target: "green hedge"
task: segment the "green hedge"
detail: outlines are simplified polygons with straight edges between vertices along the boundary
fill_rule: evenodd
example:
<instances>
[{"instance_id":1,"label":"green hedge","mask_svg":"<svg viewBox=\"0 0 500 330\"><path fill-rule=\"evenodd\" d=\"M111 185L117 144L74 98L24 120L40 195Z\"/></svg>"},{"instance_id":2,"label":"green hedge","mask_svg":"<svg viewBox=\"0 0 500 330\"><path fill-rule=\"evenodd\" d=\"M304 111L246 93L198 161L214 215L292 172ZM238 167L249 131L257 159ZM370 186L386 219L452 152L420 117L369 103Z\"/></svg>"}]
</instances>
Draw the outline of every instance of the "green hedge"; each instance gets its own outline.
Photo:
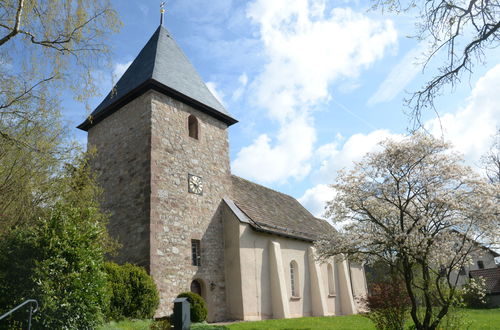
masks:
<instances>
[{"instance_id":1,"label":"green hedge","mask_svg":"<svg viewBox=\"0 0 500 330\"><path fill-rule=\"evenodd\" d=\"M155 284L153 280L142 267L137 266L127 263L121 266L115 263L107 262L105 265L110 296L110 303L106 315L107 319L112 320L120 320L125 318L140 319L152 318L159 304L159 295Z\"/></svg>"},{"instance_id":2,"label":"green hedge","mask_svg":"<svg viewBox=\"0 0 500 330\"><path fill-rule=\"evenodd\" d=\"M183 292L176 297L183 297L187 298L190 304L190 312L191 322L195 323L198 322L202 322L206 320L208 311L207 310L206 304L203 298L199 295L195 293L191 292Z\"/></svg>"}]
</instances>

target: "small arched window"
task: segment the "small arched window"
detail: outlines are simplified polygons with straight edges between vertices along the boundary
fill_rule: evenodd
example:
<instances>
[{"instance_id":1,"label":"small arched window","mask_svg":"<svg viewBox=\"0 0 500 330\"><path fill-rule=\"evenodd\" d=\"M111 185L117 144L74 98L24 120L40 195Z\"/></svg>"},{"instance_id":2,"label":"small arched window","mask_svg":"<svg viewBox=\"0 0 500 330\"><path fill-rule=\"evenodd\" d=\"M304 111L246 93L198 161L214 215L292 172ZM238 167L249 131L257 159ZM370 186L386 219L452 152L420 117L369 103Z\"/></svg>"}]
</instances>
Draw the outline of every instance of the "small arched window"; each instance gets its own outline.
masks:
<instances>
[{"instance_id":1,"label":"small arched window","mask_svg":"<svg viewBox=\"0 0 500 330\"><path fill-rule=\"evenodd\" d=\"M199 131L198 122L197 118L193 115L190 115L188 118L188 124L189 136L195 139L198 139Z\"/></svg>"},{"instance_id":2,"label":"small arched window","mask_svg":"<svg viewBox=\"0 0 500 330\"><path fill-rule=\"evenodd\" d=\"M328 264L327 266L328 286L328 290L329 296L334 296L335 294L335 282L333 268L331 264Z\"/></svg>"},{"instance_id":3,"label":"small arched window","mask_svg":"<svg viewBox=\"0 0 500 330\"><path fill-rule=\"evenodd\" d=\"M300 293L299 276L298 265L296 261L292 260L290 264L290 275L291 295L293 297L298 297L300 296L299 291Z\"/></svg>"},{"instance_id":4,"label":"small arched window","mask_svg":"<svg viewBox=\"0 0 500 330\"><path fill-rule=\"evenodd\" d=\"M477 263L478 268L480 269L484 269L484 262L482 260L478 260Z\"/></svg>"}]
</instances>

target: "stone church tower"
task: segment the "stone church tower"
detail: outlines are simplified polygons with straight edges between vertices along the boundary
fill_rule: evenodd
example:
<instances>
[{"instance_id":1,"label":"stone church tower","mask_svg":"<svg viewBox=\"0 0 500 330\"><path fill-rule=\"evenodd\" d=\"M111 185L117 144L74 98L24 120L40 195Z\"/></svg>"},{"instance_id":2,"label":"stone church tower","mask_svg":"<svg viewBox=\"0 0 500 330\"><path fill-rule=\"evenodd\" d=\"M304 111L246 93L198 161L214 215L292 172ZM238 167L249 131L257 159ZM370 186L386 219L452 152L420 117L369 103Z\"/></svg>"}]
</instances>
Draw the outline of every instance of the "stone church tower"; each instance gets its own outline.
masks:
<instances>
[{"instance_id":1,"label":"stone church tower","mask_svg":"<svg viewBox=\"0 0 500 330\"><path fill-rule=\"evenodd\" d=\"M160 307L156 315L169 315L172 302L181 291L199 291L211 307L209 314L209 320L224 320L226 313L223 234L221 212L223 198L231 195L231 180L227 128L236 122L210 92L186 57L164 27L160 26L147 43L116 85L114 89L79 128L88 131L88 144L97 148L97 155L92 165L99 175L98 180L104 191L103 208L111 213L109 232L123 245L116 262L131 262L145 267L154 278L160 292Z\"/></svg>"}]
</instances>

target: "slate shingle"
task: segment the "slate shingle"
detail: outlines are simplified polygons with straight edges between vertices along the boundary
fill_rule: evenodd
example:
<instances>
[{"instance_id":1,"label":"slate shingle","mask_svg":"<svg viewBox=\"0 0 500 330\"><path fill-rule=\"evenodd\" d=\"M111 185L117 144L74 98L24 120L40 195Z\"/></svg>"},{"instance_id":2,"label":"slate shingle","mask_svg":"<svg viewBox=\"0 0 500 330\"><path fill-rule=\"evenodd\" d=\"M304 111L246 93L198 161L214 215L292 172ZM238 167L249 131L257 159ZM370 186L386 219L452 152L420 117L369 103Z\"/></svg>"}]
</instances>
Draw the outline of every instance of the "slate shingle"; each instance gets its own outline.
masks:
<instances>
[{"instance_id":1,"label":"slate shingle","mask_svg":"<svg viewBox=\"0 0 500 330\"><path fill-rule=\"evenodd\" d=\"M230 125L237 122L227 111L221 103L215 98L190 62L165 27L160 26L155 32L116 84L113 89L96 108L85 122L77 127L81 129L86 130L135 97L152 88L178 99L214 116Z\"/></svg>"}]
</instances>

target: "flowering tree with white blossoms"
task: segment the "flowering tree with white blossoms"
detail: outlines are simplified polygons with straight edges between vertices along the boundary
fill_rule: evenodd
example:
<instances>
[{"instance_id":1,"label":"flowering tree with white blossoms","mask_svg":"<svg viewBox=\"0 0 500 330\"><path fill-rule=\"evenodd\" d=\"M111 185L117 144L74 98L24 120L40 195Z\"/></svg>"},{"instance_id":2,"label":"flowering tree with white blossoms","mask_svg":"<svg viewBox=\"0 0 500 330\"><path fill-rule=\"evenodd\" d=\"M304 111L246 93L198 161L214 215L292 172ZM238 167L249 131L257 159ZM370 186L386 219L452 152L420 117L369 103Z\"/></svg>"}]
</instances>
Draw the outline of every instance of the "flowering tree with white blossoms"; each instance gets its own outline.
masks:
<instances>
[{"instance_id":1,"label":"flowering tree with white blossoms","mask_svg":"<svg viewBox=\"0 0 500 330\"><path fill-rule=\"evenodd\" d=\"M425 134L416 133L400 141L387 140L381 143L382 151L367 154L351 171L340 171L336 183L330 186L336 191L336 198L327 204L325 215L337 223L343 223L343 228L331 238L317 242L317 250L322 258L340 254L349 259L367 262L381 260L397 270L404 282L411 305L411 316L417 329L436 329L456 299L457 271L461 266L471 262L471 253L480 248L477 242L495 242L499 238L500 211L495 197L498 192L498 185L491 184L478 176L468 167L464 165L461 157L450 150L450 145Z\"/></svg>"}]
</instances>

